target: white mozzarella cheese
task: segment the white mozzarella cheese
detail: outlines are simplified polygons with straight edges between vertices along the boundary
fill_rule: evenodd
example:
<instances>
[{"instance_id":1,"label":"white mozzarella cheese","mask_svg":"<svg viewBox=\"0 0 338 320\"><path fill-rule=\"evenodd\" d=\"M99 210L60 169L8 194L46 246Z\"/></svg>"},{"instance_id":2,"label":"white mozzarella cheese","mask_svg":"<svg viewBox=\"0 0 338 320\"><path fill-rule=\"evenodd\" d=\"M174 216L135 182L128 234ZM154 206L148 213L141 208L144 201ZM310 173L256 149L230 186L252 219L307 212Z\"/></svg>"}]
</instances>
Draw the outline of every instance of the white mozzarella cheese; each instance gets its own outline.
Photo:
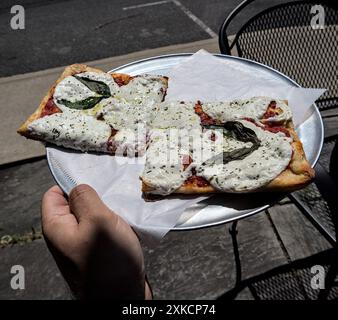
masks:
<instances>
[{"instance_id":1,"label":"white mozzarella cheese","mask_svg":"<svg viewBox=\"0 0 338 320\"><path fill-rule=\"evenodd\" d=\"M146 133L144 128L139 128L141 129L137 131L133 129L122 129L117 132L113 137L111 141L112 145L115 155L119 155L121 156L126 155L129 157L141 156L145 153L146 145Z\"/></svg>"},{"instance_id":2,"label":"white mozzarella cheese","mask_svg":"<svg viewBox=\"0 0 338 320\"><path fill-rule=\"evenodd\" d=\"M151 130L149 144L146 153L146 161L144 170L142 176L142 180L148 185L155 189L150 193L168 195L183 185L186 180L192 175L192 168L198 169L203 162L220 153L226 150L228 151L242 148L243 147L249 147L253 144L238 141L232 138L225 138L222 130L211 130L203 131L199 128L195 128L191 130L172 128L164 130L156 129ZM193 160L193 164L186 163L186 169L183 165L186 160L189 155Z\"/></svg>"},{"instance_id":3,"label":"white mozzarella cheese","mask_svg":"<svg viewBox=\"0 0 338 320\"><path fill-rule=\"evenodd\" d=\"M118 131L112 140L114 150L116 150L116 154L120 155L125 154L132 155L136 152L140 155L144 153L146 141L146 126L150 116L153 112L155 106L150 106L132 101L134 102L128 102L123 99L108 98L100 103L100 109L99 113L102 115L105 122Z\"/></svg>"},{"instance_id":4,"label":"white mozzarella cheese","mask_svg":"<svg viewBox=\"0 0 338 320\"><path fill-rule=\"evenodd\" d=\"M69 76L65 78L56 86L53 97L54 98L54 102L63 112L70 109L58 101L62 100L66 100L72 102L82 101L83 100L90 97L96 97L100 95L98 94L88 88L88 87L73 76ZM86 78L91 80L103 82L109 87L111 95L114 96L119 90L118 86L110 75L106 73L84 72L76 75L77 77ZM82 112L90 114L93 114L93 110L79 110Z\"/></svg>"},{"instance_id":5,"label":"white mozzarella cheese","mask_svg":"<svg viewBox=\"0 0 338 320\"><path fill-rule=\"evenodd\" d=\"M136 128L138 124L145 124L149 121L150 116L156 107L151 106L142 103L138 103L134 101L130 102L123 99L108 98L100 103L101 111L100 111L105 121L109 124L115 129L120 130L125 128L129 128L131 129Z\"/></svg>"},{"instance_id":6,"label":"white mozzarella cheese","mask_svg":"<svg viewBox=\"0 0 338 320\"><path fill-rule=\"evenodd\" d=\"M250 118L254 119L258 121L262 119L264 114L267 110L268 106L272 100L276 101L276 106L282 110L282 114L266 119L269 121L274 121L278 122L290 120L292 116L292 113L290 108L283 100L273 99L269 97L252 97L254 98L239 100L235 100L227 102L207 102L202 104L203 111L213 118L222 122L246 118Z\"/></svg>"},{"instance_id":7,"label":"white mozzarella cheese","mask_svg":"<svg viewBox=\"0 0 338 320\"><path fill-rule=\"evenodd\" d=\"M164 102L159 104L158 103L158 108L151 121L150 126L153 128L167 129L168 128L183 128L187 129L198 128L200 127L200 117L195 113L194 108L195 103L191 102Z\"/></svg>"},{"instance_id":8,"label":"white mozzarella cheese","mask_svg":"<svg viewBox=\"0 0 338 320\"><path fill-rule=\"evenodd\" d=\"M178 130L162 130L158 129L156 130L151 130L150 135L150 142L146 154L146 160L144 170L141 177L144 183L154 188L153 194L168 195L180 187L191 174L190 166L185 169L183 165L186 157L187 157L189 150L182 149L177 142L178 136Z\"/></svg>"},{"instance_id":9,"label":"white mozzarella cheese","mask_svg":"<svg viewBox=\"0 0 338 320\"><path fill-rule=\"evenodd\" d=\"M190 147L194 164L194 166L198 166L207 160L223 152L229 152L246 147L251 147L253 143L249 142L242 142L235 139L224 136L222 129L212 129L204 131L199 130L199 134L197 130L195 130L190 132L191 136L190 143L191 147Z\"/></svg>"},{"instance_id":10,"label":"white mozzarella cheese","mask_svg":"<svg viewBox=\"0 0 338 320\"><path fill-rule=\"evenodd\" d=\"M161 102L163 99L166 88L165 84L161 76L149 75L145 74L145 75L136 76L126 85L121 86L119 89L118 97L125 99L129 101L141 102L149 104L153 104Z\"/></svg>"},{"instance_id":11,"label":"white mozzarella cheese","mask_svg":"<svg viewBox=\"0 0 338 320\"><path fill-rule=\"evenodd\" d=\"M63 111L67 111L70 109L58 102L63 99L72 102L80 101L90 97L99 96L94 92L89 89L89 88L72 76L70 76L63 79L56 87L53 96L55 104Z\"/></svg>"},{"instance_id":12,"label":"white mozzarella cheese","mask_svg":"<svg viewBox=\"0 0 338 320\"><path fill-rule=\"evenodd\" d=\"M111 75L107 73L89 72L85 72L83 73L77 74L77 76L90 79L95 81L99 81L105 83L109 88L112 96L113 96L119 91L119 87L117 83L116 83Z\"/></svg>"},{"instance_id":13,"label":"white mozzarella cheese","mask_svg":"<svg viewBox=\"0 0 338 320\"><path fill-rule=\"evenodd\" d=\"M33 121L28 127L28 129L33 136L42 140L53 143L57 145L83 151L96 151L107 152L107 143L111 133L111 127L103 121L101 121L89 116L75 112L67 111L69 112L56 113Z\"/></svg>"},{"instance_id":14,"label":"white mozzarella cheese","mask_svg":"<svg viewBox=\"0 0 338 320\"><path fill-rule=\"evenodd\" d=\"M199 165L197 169L197 174L208 180L212 186L222 191L231 192L248 192L262 187L267 184L279 175L288 165L292 156L292 139L288 137L283 133L272 133L263 129L248 121L240 120L243 125L253 130L261 142L259 148L241 160L234 160L225 164L221 163L204 165ZM226 147L224 150L229 151Z\"/></svg>"}]
</instances>

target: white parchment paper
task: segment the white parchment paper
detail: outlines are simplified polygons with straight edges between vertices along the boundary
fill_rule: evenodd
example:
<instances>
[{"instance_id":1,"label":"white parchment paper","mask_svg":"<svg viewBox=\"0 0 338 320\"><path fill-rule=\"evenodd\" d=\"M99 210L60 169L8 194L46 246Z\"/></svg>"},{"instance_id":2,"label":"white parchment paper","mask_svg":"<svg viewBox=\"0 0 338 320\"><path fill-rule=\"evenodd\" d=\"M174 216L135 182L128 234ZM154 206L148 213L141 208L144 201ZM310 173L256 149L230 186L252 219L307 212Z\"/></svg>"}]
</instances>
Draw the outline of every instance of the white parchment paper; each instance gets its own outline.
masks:
<instances>
[{"instance_id":1,"label":"white parchment paper","mask_svg":"<svg viewBox=\"0 0 338 320\"><path fill-rule=\"evenodd\" d=\"M63 168L78 184L83 183L91 185L99 194L107 205L126 220L148 244L155 243L165 235L177 222L185 209L207 197L193 196L189 198L177 196L151 202L147 202L142 198L140 175L143 169L144 158L133 159L112 157L108 155L96 155L54 148L49 151ZM296 124L300 124L310 115L309 111L312 104L325 90L296 88L291 86L280 87L280 82L270 78L265 78L258 74L255 78L242 67L235 67L231 64L213 56L205 51L201 50L170 71L169 87L166 100L197 100L206 101L229 100L236 98L250 97L256 95L264 95L279 98L288 99L294 114Z\"/></svg>"},{"instance_id":2,"label":"white parchment paper","mask_svg":"<svg viewBox=\"0 0 338 320\"><path fill-rule=\"evenodd\" d=\"M270 76L265 72L259 72L259 69L255 77L252 72L248 72L246 65L238 64L234 64L228 61L216 57L204 50L200 50L182 63L173 68L168 75L170 79L167 100L179 100L226 101L239 98L246 98L256 96L269 96L278 99L287 99L293 112L293 119L296 126L297 126L307 119L311 114L311 106L319 96L325 92L325 89L315 89L299 88L292 86L281 86L280 80Z\"/></svg>"}]
</instances>

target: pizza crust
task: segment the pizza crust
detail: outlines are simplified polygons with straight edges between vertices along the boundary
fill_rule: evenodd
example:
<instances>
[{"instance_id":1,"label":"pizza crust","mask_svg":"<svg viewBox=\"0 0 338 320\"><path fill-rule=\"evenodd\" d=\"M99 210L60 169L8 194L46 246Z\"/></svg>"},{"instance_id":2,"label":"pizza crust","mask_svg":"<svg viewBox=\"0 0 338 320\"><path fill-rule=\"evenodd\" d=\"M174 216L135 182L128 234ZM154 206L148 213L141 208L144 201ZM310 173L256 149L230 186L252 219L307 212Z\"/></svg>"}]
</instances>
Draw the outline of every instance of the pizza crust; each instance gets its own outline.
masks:
<instances>
[{"instance_id":1,"label":"pizza crust","mask_svg":"<svg viewBox=\"0 0 338 320\"><path fill-rule=\"evenodd\" d=\"M293 150L293 155L289 165L287 169L282 172L264 188L267 191L292 191L303 187L310 183L315 176L315 172L307 160L302 144L297 135L295 131L292 123L290 122L288 129L290 133L294 140L292 144Z\"/></svg>"}]
</instances>

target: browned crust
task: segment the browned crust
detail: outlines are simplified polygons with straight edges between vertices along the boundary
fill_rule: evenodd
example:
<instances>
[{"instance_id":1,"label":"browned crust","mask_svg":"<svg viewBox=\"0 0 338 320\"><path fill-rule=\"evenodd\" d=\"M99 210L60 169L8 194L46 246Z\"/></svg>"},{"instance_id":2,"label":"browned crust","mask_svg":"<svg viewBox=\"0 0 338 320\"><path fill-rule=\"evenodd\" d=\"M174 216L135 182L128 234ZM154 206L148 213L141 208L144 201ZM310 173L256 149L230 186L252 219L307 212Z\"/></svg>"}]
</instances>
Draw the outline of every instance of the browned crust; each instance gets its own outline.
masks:
<instances>
[{"instance_id":1,"label":"browned crust","mask_svg":"<svg viewBox=\"0 0 338 320\"><path fill-rule=\"evenodd\" d=\"M135 78L127 74L119 73L114 73L112 74L111 74L115 80L121 80L123 83L125 85L129 83L131 79Z\"/></svg>"},{"instance_id":2,"label":"browned crust","mask_svg":"<svg viewBox=\"0 0 338 320\"><path fill-rule=\"evenodd\" d=\"M308 162L301 142L294 128L292 121L290 121L286 124L286 128L288 129L293 140L292 146L293 150L293 154L289 166L267 185L259 189L252 191L255 192L280 191L292 191L300 189L309 184L315 176L315 172ZM184 184L172 193L187 194L193 194L197 193L201 194L218 193L223 192L216 189L210 185L201 187L194 183ZM155 189L148 185L142 180L142 191L145 193L152 193Z\"/></svg>"},{"instance_id":3,"label":"browned crust","mask_svg":"<svg viewBox=\"0 0 338 320\"><path fill-rule=\"evenodd\" d=\"M115 80L119 80L121 81L126 85L134 78L138 77L138 75L136 76L131 76L127 74L119 73L114 73L112 74L111 74ZM164 86L167 88L168 86L168 77L164 76L162 76L160 77L162 81Z\"/></svg>"},{"instance_id":4,"label":"browned crust","mask_svg":"<svg viewBox=\"0 0 338 320\"><path fill-rule=\"evenodd\" d=\"M266 186L266 191L293 191L301 188L305 186L311 182L315 175L315 171L310 165L306 158L303 146L297 135L295 131L292 122L288 126L289 131L294 140L292 144L293 150L293 155L288 168L279 175Z\"/></svg>"},{"instance_id":5,"label":"browned crust","mask_svg":"<svg viewBox=\"0 0 338 320\"><path fill-rule=\"evenodd\" d=\"M191 184L185 184L173 192L173 193L186 194L197 194L195 193L202 194L207 194L220 192L221 191L217 190L210 185L202 187L198 186L194 183L189 183ZM148 185L143 181L142 182L142 192L146 193L151 193L156 190L152 187Z\"/></svg>"},{"instance_id":6,"label":"browned crust","mask_svg":"<svg viewBox=\"0 0 338 320\"><path fill-rule=\"evenodd\" d=\"M134 77L127 74L121 73L110 73L114 79L123 79L121 80L125 81L126 85L133 77L134 79Z\"/></svg>"}]
</instances>

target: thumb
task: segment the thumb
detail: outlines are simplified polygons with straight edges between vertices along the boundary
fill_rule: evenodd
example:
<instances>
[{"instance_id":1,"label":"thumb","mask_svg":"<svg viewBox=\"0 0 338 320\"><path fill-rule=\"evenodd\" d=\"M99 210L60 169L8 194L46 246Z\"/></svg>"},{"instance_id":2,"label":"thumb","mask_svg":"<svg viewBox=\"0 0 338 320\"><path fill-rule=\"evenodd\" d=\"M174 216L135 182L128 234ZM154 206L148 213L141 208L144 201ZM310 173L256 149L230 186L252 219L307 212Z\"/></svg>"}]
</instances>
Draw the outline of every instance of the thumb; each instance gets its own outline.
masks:
<instances>
[{"instance_id":1,"label":"thumb","mask_svg":"<svg viewBox=\"0 0 338 320\"><path fill-rule=\"evenodd\" d=\"M83 222L81 221L95 220L105 215L108 211L110 211L108 207L104 204L95 190L90 186L85 184L81 184L72 189L69 196L69 204L71 212L74 214L79 223Z\"/></svg>"}]
</instances>

